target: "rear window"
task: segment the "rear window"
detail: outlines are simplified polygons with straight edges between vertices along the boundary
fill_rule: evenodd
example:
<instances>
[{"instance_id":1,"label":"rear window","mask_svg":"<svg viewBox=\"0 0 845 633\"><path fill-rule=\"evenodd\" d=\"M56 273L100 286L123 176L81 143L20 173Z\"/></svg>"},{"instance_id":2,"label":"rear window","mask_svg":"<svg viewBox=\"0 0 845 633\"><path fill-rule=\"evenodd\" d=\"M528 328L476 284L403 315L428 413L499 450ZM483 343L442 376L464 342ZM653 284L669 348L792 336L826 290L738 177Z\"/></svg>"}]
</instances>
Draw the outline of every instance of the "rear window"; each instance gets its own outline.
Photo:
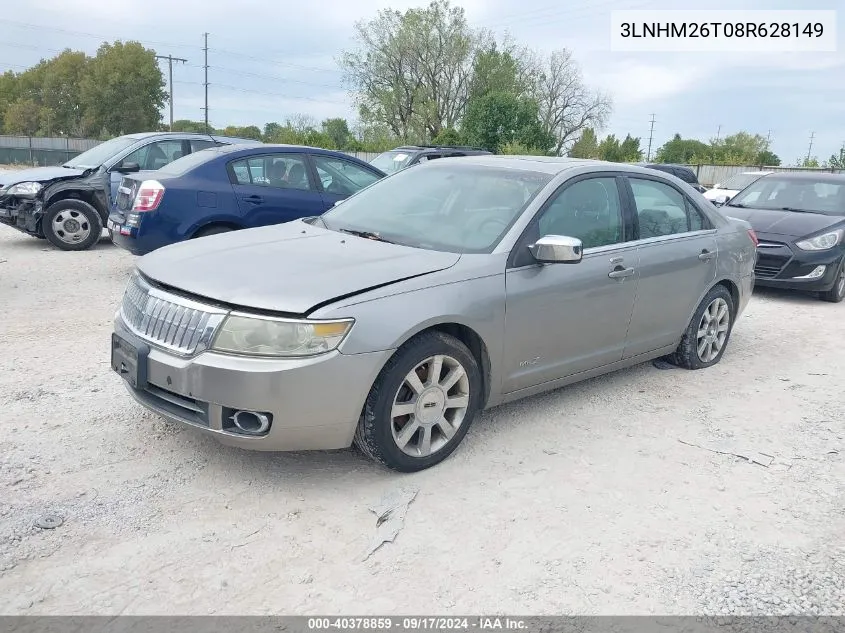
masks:
<instances>
[{"instance_id":1,"label":"rear window","mask_svg":"<svg viewBox=\"0 0 845 633\"><path fill-rule=\"evenodd\" d=\"M183 157L178 159L159 169L158 171L168 175L179 176L183 175L219 156L220 151L216 148L205 149L197 152L193 152Z\"/></svg>"}]
</instances>

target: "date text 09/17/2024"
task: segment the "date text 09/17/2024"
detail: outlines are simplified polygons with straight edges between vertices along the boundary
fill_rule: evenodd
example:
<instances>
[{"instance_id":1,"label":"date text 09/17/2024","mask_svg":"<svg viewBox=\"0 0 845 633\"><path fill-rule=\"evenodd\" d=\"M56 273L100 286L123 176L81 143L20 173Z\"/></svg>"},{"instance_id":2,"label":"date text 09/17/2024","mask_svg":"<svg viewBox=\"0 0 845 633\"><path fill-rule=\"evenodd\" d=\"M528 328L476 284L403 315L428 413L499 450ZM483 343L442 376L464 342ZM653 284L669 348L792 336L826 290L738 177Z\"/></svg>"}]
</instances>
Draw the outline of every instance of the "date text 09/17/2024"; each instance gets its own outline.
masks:
<instances>
[{"instance_id":1,"label":"date text 09/17/2024","mask_svg":"<svg viewBox=\"0 0 845 633\"><path fill-rule=\"evenodd\" d=\"M478 616L478 617L351 617L309 618L307 624L309 630L366 630L385 631L389 630L404 631L426 630L431 631L464 630L523 630L527 629L527 623L520 618Z\"/></svg>"}]
</instances>

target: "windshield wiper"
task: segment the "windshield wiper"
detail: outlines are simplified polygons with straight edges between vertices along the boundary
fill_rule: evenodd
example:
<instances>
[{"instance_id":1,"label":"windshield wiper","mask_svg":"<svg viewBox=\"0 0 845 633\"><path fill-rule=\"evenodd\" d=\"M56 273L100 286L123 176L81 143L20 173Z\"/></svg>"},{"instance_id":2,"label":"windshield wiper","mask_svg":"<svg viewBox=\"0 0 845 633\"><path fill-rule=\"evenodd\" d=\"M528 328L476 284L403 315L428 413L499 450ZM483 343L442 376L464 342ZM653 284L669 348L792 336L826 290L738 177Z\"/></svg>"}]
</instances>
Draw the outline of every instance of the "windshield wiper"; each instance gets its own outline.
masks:
<instances>
[{"instance_id":1,"label":"windshield wiper","mask_svg":"<svg viewBox=\"0 0 845 633\"><path fill-rule=\"evenodd\" d=\"M344 229L342 228L338 231L353 235L363 238L393 244L395 244L395 242L385 238L375 232L354 230L350 229Z\"/></svg>"},{"instance_id":2,"label":"windshield wiper","mask_svg":"<svg viewBox=\"0 0 845 633\"><path fill-rule=\"evenodd\" d=\"M782 207L777 209L778 210L791 212L806 213L814 213L815 211L804 209L797 208L793 207Z\"/></svg>"},{"instance_id":3,"label":"windshield wiper","mask_svg":"<svg viewBox=\"0 0 845 633\"><path fill-rule=\"evenodd\" d=\"M729 201L725 206L740 208L747 208L747 205L741 203L737 203L733 204Z\"/></svg>"}]
</instances>

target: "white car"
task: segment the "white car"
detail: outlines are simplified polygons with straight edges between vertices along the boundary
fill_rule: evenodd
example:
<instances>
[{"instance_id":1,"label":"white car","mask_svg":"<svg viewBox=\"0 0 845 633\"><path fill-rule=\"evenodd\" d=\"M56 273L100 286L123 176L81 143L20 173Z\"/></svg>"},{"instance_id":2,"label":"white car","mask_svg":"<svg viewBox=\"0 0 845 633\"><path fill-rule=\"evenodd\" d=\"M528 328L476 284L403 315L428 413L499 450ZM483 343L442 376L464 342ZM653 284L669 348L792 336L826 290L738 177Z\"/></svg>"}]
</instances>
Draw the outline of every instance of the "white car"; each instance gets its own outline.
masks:
<instances>
[{"instance_id":1,"label":"white car","mask_svg":"<svg viewBox=\"0 0 845 633\"><path fill-rule=\"evenodd\" d=\"M742 172L734 175L723 183L718 183L712 188L703 193L704 197L712 201L722 197L731 198L763 176L774 173L770 171L756 171L752 172Z\"/></svg>"}]
</instances>

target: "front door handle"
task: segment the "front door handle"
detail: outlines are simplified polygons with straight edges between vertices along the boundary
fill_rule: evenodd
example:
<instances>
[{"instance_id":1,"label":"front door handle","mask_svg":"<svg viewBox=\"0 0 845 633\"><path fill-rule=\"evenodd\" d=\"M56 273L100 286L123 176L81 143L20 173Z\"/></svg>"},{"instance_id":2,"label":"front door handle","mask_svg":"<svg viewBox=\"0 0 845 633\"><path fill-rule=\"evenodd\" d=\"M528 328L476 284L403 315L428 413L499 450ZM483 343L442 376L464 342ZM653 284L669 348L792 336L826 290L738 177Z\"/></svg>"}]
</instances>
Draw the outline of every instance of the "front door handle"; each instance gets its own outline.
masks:
<instances>
[{"instance_id":1,"label":"front door handle","mask_svg":"<svg viewBox=\"0 0 845 633\"><path fill-rule=\"evenodd\" d=\"M702 261L707 261L711 260L716 257L716 253L709 251L705 249L697 256Z\"/></svg>"},{"instance_id":2,"label":"front door handle","mask_svg":"<svg viewBox=\"0 0 845 633\"><path fill-rule=\"evenodd\" d=\"M255 195L249 195L251 196L247 196L243 199L247 202L257 204L262 202L263 198L261 196Z\"/></svg>"},{"instance_id":3,"label":"front door handle","mask_svg":"<svg viewBox=\"0 0 845 633\"><path fill-rule=\"evenodd\" d=\"M614 279L626 278L633 276L635 272L634 268L624 268L618 265L615 269L608 273L608 277Z\"/></svg>"}]
</instances>

